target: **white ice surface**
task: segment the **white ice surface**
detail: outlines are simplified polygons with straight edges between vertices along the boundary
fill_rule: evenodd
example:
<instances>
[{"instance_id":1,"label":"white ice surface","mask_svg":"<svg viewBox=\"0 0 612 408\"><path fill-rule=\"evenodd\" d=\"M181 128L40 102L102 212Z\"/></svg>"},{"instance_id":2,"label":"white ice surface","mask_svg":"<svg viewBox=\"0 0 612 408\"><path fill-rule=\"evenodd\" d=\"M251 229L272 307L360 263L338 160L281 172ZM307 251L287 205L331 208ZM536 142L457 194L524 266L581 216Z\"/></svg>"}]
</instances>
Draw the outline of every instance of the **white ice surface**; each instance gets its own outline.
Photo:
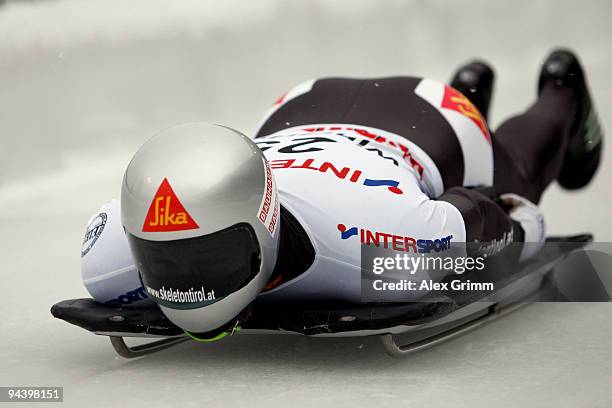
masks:
<instances>
[{"instance_id":1,"label":"white ice surface","mask_svg":"<svg viewBox=\"0 0 612 408\"><path fill-rule=\"evenodd\" d=\"M66 406L209 406L449 406L612 407L612 307L606 304L536 304L459 339L407 359L395 360L385 355L377 339L317 339L293 336L240 336L212 345L189 343L135 362L116 358L107 340L50 317L48 309L55 301L87 295L79 280L79 246L87 217L105 201L119 195L122 173L131 155L155 130L192 119L215 121L252 133L261 115L282 92L304 79L330 75L363 76L414 74L445 80L458 64L475 55L488 59L497 68L498 80L493 108L493 126L533 101L538 65L552 46L559 44L575 47L584 61L604 127L612 130L611 3L607 1L492 2L488 1L297 1L167 2L158 0L98 1L6 2L0 9L0 251L3 261L0 271L0 385L64 385ZM606 158L594 184L572 195L553 186L542 203L552 233L594 232L599 241L611 241L610 147L606 145Z\"/></svg>"}]
</instances>

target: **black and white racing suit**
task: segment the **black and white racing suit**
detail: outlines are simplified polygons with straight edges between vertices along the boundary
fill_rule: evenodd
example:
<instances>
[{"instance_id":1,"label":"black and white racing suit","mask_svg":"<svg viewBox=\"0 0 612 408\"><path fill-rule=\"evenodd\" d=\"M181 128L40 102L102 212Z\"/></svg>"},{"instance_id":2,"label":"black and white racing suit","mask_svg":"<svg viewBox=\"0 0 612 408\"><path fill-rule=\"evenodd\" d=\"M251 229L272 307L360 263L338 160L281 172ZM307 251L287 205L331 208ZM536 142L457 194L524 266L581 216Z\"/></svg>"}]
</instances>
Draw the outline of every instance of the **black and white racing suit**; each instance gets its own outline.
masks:
<instances>
[{"instance_id":1,"label":"black and white racing suit","mask_svg":"<svg viewBox=\"0 0 612 408\"><path fill-rule=\"evenodd\" d=\"M468 99L453 88L432 80L412 77L365 79L335 78L304 82L283 95L269 111L254 140L270 163L277 184L281 207L281 238L279 259L268 290L260 296L272 299L325 299L360 301L360 244L368 240L382 241L399 252L445 251L452 242L480 242L503 247L506 243L523 240L523 230L498 204L474 187L495 187L498 193L516 193L537 202L543 190L556 176L561 160L550 154L540 163L534 163L554 143L557 150L564 152L562 142L552 139L558 122L545 115L541 119L527 112L522 122L533 121L538 132L548 125L550 136L534 136L522 147L511 139L530 135L515 135L517 118L511 119L492 136L484 119Z\"/></svg>"}]
</instances>

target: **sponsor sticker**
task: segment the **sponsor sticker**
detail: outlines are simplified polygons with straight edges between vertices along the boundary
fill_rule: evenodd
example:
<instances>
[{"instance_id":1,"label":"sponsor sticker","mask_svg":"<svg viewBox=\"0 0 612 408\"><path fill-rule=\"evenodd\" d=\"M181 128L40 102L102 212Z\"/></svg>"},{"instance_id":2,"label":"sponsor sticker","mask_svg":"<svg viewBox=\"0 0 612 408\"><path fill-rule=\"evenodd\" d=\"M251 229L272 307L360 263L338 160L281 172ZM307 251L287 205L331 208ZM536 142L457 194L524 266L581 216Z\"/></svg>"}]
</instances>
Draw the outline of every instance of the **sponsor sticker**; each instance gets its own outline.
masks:
<instances>
[{"instance_id":1,"label":"sponsor sticker","mask_svg":"<svg viewBox=\"0 0 612 408\"><path fill-rule=\"evenodd\" d=\"M164 178L157 191L151 203L142 228L142 232L169 232L196 229L200 228L182 204L173 190L167 178Z\"/></svg>"},{"instance_id":2,"label":"sponsor sticker","mask_svg":"<svg viewBox=\"0 0 612 408\"><path fill-rule=\"evenodd\" d=\"M451 247L452 235L433 239L420 239L383 232L371 230L354 226L350 228L343 224L338 224L337 228L340 233L340 239L346 240L354 236L358 236L361 244L390 249L394 251L405 252L411 252L420 254L435 253L449 250Z\"/></svg>"},{"instance_id":3,"label":"sponsor sticker","mask_svg":"<svg viewBox=\"0 0 612 408\"><path fill-rule=\"evenodd\" d=\"M386 179L370 178L365 176L362 170L326 161L321 161L314 158L307 158L302 160L291 159L283 160L272 160L272 168L277 169L306 170L317 172L315 174L329 174L348 183L354 183L369 187L385 187L390 192L397 195L403 195L404 191L399 187L400 181L384 178Z\"/></svg>"},{"instance_id":4,"label":"sponsor sticker","mask_svg":"<svg viewBox=\"0 0 612 408\"><path fill-rule=\"evenodd\" d=\"M273 235L276 229L279 212L280 204L274 178L272 172L269 162L263 158L263 162L265 170L265 192L257 214L258 219L266 228L271 235Z\"/></svg>"},{"instance_id":5,"label":"sponsor sticker","mask_svg":"<svg viewBox=\"0 0 612 408\"><path fill-rule=\"evenodd\" d=\"M445 86L441 107L444 108L454 110L464 115L474 122L479 128L488 143L491 143L491 138L483 116L468 98L450 86Z\"/></svg>"},{"instance_id":6,"label":"sponsor sticker","mask_svg":"<svg viewBox=\"0 0 612 408\"><path fill-rule=\"evenodd\" d=\"M145 291L144 287L140 287L133 290L127 292L121 295L114 299L105 302L106 305L117 308L133 304L143 300L147 300L147 295Z\"/></svg>"},{"instance_id":7,"label":"sponsor sticker","mask_svg":"<svg viewBox=\"0 0 612 408\"><path fill-rule=\"evenodd\" d=\"M276 228L278 218L280 210L280 202L277 198L275 201L274 211L269 225L268 226L268 231L273 235Z\"/></svg>"},{"instance_id":8,"label":"sponsor sticker","mask_svg":"<svg viewBox=\"0 0 612 408\"><path fill-rule=\"evenodd\" d=\"M81 257L84 257L91 249L98 239L102 233L105 227L107 220L107 213L100 213L94 217L94 218L89 224L86 229L82 245Z\"/></svg>"}]
</instances>

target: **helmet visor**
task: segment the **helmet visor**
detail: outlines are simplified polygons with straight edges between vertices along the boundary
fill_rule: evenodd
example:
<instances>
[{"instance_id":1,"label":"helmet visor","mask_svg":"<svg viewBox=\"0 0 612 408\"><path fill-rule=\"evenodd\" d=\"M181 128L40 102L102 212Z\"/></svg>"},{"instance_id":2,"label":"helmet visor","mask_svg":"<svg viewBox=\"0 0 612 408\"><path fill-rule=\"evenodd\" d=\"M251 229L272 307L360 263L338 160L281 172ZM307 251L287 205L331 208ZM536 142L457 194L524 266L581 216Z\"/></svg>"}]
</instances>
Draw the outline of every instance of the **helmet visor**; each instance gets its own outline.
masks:
<instances>
[{"instance_id":1,"label":"helmet visor","mask_svg":"<svg viewBox=\"0 0 612 408\"><path fill-rule=\"evenodd\" d=\"M147 294L159 304L176 309L188 309L200 307L213 303L242 288L259 273L261 261L260 249L256 235L252 227L246 223L240 223L211 234L193 238L167 241L153 241L142 239L127 233L135 264L139 271Z\"/></svg>"}]
</instances>

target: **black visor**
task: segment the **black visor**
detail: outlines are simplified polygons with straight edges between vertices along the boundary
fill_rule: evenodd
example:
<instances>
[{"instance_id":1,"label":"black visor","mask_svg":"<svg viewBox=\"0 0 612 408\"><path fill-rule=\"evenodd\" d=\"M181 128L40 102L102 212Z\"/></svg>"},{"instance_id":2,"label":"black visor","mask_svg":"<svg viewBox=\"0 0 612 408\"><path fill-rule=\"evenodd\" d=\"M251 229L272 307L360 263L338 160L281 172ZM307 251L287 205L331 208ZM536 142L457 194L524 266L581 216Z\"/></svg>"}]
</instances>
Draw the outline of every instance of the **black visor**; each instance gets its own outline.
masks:
<instances>
[{"instance_id":1,"label":"black visor","mask_svg":"<svg viewBox=\"0 0 612 408\"><path fill-rule=\"evenodd\" d=\"M140 273L146 293L158 303L174 308L187 309L213 303L242 288L256 276L260 269L261 259L260 249L256 235L252 227L246 223L239 223L223 230L205 236L171 241L152 241L139 238L127 233L135 264Z\"/></svg>"}]
</instances>

